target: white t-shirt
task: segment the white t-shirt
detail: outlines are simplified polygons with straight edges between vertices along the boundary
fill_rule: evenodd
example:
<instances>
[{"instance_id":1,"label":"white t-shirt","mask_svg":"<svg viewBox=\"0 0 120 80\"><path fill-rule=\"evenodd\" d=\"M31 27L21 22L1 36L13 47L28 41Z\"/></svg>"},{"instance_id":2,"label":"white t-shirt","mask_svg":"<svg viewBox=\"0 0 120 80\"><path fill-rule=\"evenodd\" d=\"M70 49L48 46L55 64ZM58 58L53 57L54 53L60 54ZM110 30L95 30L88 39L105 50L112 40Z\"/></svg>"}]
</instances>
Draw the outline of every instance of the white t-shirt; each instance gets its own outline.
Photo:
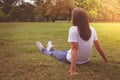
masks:
<instances>
[{"instance_id":1,"label":"white t-shirt","mask_svg":"<svg viewBox=\"0 0 120 80\"><path fill-rule=\"evenodd\" d=\"M79 46L78 49L77 57L76 62L78 64L82 64L88 62L90 57L90 54L92 50L93 43L95 40L99 40L98 39L95 29L92 27L90 27L91 31L91 36L88 41L85 41L80 37L76 26L72 26L71 28L70 26L68 38L68 42L77 42ZM71 62L71 50L69 50L66 57L67 57L67 60Z\"/></svg>"}]
</instances>

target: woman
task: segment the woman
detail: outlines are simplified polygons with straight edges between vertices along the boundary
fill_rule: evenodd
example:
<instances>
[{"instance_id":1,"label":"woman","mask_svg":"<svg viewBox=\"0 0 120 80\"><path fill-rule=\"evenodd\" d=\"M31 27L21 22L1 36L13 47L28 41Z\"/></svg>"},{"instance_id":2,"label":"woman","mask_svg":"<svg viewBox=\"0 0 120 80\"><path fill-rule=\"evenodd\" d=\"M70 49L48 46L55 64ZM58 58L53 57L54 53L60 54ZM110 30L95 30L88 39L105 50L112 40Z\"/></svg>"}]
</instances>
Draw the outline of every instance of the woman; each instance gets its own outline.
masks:
<instances>
[{"instance_id":1,"label":"woman","mask_svg":"<svg viewBox=\"0 0 120 80\"><path fill-rule=\"evenodd\" d=\"M40 42L37 42L36 44L39 49L44 53L48 55L50 55L56 58L61 61L69 63L71 63L69 71L71 75L73 75L78 74L76 70L76 64L83 64L89 61L91 50L92 52L92 48L93 44L94 44L96 48L106 63L108 62L107 58L106 58L104 53L102 49L99 44L97 36L95 29L89 26L89 23L88 16L85 10L81 8L77 8L79 7L75 8L74 8L72 12L72 22L73 26L71 26L69 30L68 41L69 42L71 43L71 48L68 52L67 50L63 51L59 51L52 48L53 46L52 47L52 42L50 41L49 40L47 49L44 48Z\"/></svg>"}]
</instances>

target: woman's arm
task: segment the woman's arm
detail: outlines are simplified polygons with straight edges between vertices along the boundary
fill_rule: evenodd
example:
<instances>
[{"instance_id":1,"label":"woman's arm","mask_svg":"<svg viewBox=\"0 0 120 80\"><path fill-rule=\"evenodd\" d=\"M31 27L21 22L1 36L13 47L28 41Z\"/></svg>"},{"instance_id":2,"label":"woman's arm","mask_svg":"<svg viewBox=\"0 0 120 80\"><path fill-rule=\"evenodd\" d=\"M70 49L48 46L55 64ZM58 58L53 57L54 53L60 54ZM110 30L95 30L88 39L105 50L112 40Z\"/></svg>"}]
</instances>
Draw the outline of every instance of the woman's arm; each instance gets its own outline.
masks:
<instances>
[{"instance_id":1,"label":"woman's arm","mask_svg":"<svg viewBox=\"0 0 120 80\"><path fill-rule=\"evenodd\" d=\"M95 40L94 43L97 50L100 54L106 63L108 63L108 61L105 55L103 50L100 46L98 40Z\"/></svg>"},{"instance_id":2,"label":"woman's arm","mask_svg":"<svg viewBox=\"0 0 120 80\"><path fill-rule=\"evenodd\" d=\"M70 43L72 44L72 48L71 55L72 56L70 69L69 71L71 75L73 75L77 74L76 67L76 60L78 49L78 43L74 42Z\"/></svg>"}]
</instances>

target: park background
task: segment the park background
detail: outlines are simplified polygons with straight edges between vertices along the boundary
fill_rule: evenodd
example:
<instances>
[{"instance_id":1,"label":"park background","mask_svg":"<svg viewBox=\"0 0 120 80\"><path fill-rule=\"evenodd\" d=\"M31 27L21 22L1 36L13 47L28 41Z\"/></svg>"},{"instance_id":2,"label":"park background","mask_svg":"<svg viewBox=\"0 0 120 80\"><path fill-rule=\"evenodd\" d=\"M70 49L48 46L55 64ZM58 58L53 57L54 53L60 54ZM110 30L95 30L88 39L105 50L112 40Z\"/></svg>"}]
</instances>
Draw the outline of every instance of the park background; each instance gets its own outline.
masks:
<instances>
[{"instance_id":1,"label":"park background","mask_svg":"<svg viewBox=\"0 0 120 80\"><path fill-rule=\"evenodd\" d=\"M120 0L32 0L32 4L31 2L26 2L22 0L0 0L0 80L120 80L120 4ZM70 64L66 64L59 61L53 58L43 54L37 49L36 44L35 46L36 41L41 41L45 48L47 43L50 39L52 41L55 48L59 50L65 50L70 49L70 45L71 44L67 43L68 33L70 26L72 26L71 21L71 12L74 7L81 7L87 10L89 15L90 25L96 29L99 40L100 43L103 48L108 59L113 64L105 64L103 60L100 56L98 52L96 50L94 46L93 45L93 50L91 56L91 60L89 63L82 65L78 65L77 68L79 74L75 76L70 76L68 72Z\"/></svg>"},{"instance_id":2,"label":"park background","mask_svg":"<svg viewBox=\"0 0 120 80\"><path fill-rule=\"evenodd\" d=\"M36 22L50 21L55 22L57 20L66 20L70 21L71 19L71 12L74 7L79 7L83 8L88 11L89 18L90 22L119 22L120 20L120 0L31 0L32 3L28 2L26 2L23 0L0 0L0 22L12 22L10 21L19 22Z\"/></svg>"}]
</instances>

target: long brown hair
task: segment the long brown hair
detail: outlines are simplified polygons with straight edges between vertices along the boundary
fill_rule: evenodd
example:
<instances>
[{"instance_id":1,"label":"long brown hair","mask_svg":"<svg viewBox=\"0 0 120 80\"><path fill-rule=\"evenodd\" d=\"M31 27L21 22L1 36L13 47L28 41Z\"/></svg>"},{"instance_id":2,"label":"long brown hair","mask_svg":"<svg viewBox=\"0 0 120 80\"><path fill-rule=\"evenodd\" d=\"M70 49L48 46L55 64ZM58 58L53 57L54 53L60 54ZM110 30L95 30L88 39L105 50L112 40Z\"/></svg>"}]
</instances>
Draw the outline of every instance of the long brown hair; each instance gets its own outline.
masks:
<instances>
[{"instance_id":1,"label":"long brown hair","mask_svg":"<svg viewBox=\"0 0 120 80\"><path fill-rule=\"evenodd\" d=\"M84 9L80 8L76 7L78 8L74 8L72 11L72 21L73 25L78 27L78 31L81 38L86 41L89 40L89 39L91 35L91 31L89 27L89 21L87 13Z\"/></svg>"}]
</instances>

